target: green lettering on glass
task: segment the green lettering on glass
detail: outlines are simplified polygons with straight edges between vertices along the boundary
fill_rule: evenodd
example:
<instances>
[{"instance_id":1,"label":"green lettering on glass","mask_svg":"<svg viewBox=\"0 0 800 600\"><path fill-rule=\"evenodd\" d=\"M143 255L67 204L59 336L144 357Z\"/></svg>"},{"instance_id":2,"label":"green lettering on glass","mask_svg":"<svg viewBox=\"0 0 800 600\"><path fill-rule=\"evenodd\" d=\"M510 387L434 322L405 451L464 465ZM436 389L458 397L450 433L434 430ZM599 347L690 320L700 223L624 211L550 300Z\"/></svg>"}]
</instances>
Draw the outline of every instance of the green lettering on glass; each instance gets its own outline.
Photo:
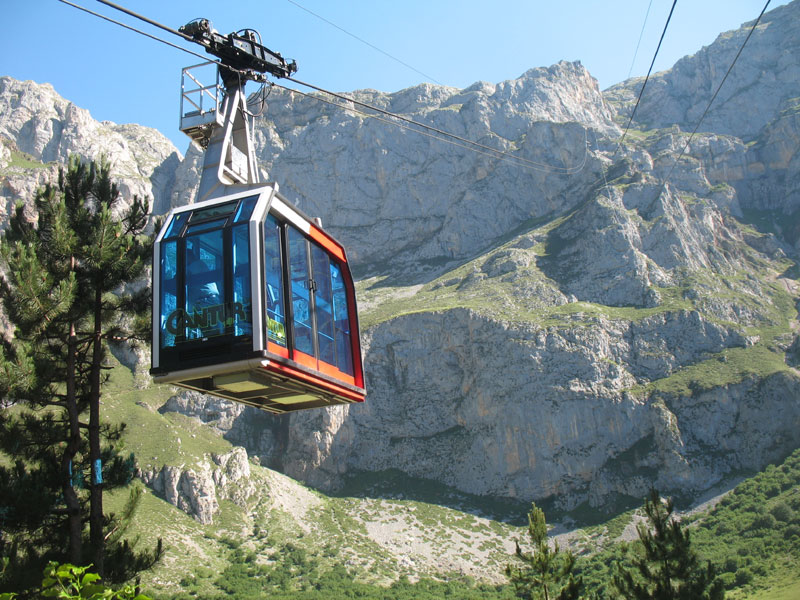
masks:
<instances>
[{"instance_id":1,"label":"green lettering on glass","mask_svg":"<svg viewBox=\"0 0 800 600\"><path fill-rule=\"evenodd\" d=\"M243 303L235 302L229 305L223 304L204 307L189 314L179 307L168 315L165 321L165 329L169 334L179 335L185 327L203 329L217 326L221 324L232 325L236 319L249 323L248 308Z\"/></svg>"}]
</instances>

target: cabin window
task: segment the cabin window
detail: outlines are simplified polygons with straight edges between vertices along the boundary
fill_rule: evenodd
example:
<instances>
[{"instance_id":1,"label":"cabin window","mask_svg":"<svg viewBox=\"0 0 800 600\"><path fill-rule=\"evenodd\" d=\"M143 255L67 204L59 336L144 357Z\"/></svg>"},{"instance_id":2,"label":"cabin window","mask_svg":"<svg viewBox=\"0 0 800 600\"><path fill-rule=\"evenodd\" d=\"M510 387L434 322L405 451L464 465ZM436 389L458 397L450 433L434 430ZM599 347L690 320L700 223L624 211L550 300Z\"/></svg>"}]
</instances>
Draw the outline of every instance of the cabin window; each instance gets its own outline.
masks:
<instances>
[{"instance_id":1,"label":"cabin window","mask_svg":"<svg viewBox=\"0 0 800 600\"><path fill-rule=\"evenodd\" d=\"M164 243L161 248L160 265L160 291L159 308L161 317L160 321L161 347L174 347L176 338L177 329L168 324L168 317L177 311L177 241L173 240ZM171 230L175 223L176 218L170 228Z\"/></svg>"},{"instance_id":2,"label":"cabin window","mask_svg":"<svg viewBox=\"0 0 800 600\"><path fill-rule=\"evenodd\" d=\"M233 248L232 256L233 264L233 304L228 318L233 320L234 335L238 336L247 335L252 335L252 316L249 242L248 227L247 222L234 227L232 236Z\"/></svg>"},{"instance_id":3,"label":"cabin window","mask_svg":"<svg viewBox=\"0 0 800 600\"><path fill-rule=\"evenodd\" d=\"M326 252L322 248L311 242L312 256L316 323L317 329L317 339L319 352L318 359L332 365L336 365L334 338L332 295L330 273L330 261Z\"/></svg>"},{"instance_id":4,"label":"cabin window","mask_svg":"<svg viewBox=\"0 0 800 600\"><path fill-rule=\"evenodd\" d=\"M164 236L165 239L179 235L190 213L177 213L173 218Z\"/></svg>"},{"instance_id":5,"label":"cabin window","mask_svg":"<svg viewBox=\"0 0 800 600\"><path fill-rule=\"evenodd\" d=\"M332 289L333 321L335 329L336 363L338 369L349 375L353 375L352 349L351 342L351 333L347 293L341 269L335 262L331 261L330 270Z\"/></svg>"},{"instance_id":6,"label":"cabin window","mask_svg":"<svg viewBox=\"0 0 800 600\"><path fill-rule=\"evenodd\" d=\"M353 375L353 365L349 302L341 265L319 245L308 239L294 227L288 225L289 263L291 278L292 334L295 349L349 375Z\"/></svg>"},{"instance_id":7,"label":"cabin window","mask_svg":"<svg viewBox=\"0 0 800 600\"><path fill-rule=\"evenodd\" d=\"M185 238L185 248L184 335L186 340L206 338L225 334L225 299L226 293L223 250L223 229L213 231L189 235Z\"/></svg>"},{"instance_id":8,"label":"cabin window","mask_svg":"<svg viewBox=\"0 0 800 600\"><path fill-rule=\"evenodd\" d=\"M252 196L241 200L175 214L165 231L160 257L160 295L159 299L161 348L170 349L186 341L201 340L224 335L243 337L252 336L252 308L248 221L254 209L258 196Z\"/></svg>"},{"instance_id":9,"label":"cabin window","mask_svg":"<svg viewBox=\"0 0 800 600\"><path fill-rule=\"evenodd\" d=\"M307 243L303 235L293 227L288 227L288 234L292 315L292 320L294 335L293 339L295 350L311 356L315 356L312 317L312 298L310 293L311 281Z\"/></svg>"},{"instance_id":10,"label":"cabin window","mask_svg":"<svg viewBox=\"0 0 800 600\"><path fill-rule=\"evenodd\" d=\"M270 342L286 347L287 343L286 336L286 322L284 305L283 278L281 243L281 225L272 215L268 215L264 227L265 272L267 327L267 335Z\"/></svg>"}]
</instances>

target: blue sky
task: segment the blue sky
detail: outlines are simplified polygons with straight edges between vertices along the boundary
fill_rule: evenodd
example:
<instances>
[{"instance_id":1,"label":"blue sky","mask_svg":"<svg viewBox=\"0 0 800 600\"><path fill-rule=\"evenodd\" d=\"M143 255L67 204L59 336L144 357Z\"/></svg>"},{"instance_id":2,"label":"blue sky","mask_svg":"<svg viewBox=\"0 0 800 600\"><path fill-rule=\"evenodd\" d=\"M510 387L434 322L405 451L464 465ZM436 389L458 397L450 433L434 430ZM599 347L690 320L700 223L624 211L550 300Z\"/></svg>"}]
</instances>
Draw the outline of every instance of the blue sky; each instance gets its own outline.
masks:
<instances>
[{"instance_id":1,"label":"blue sky","mask_svg":"<svg viewBox=\"0 0 800 600\"><path fill-rule=\"evenodd\" d=\"M174 28L198 17L207 17L221 34L247 27L259 30L266 46L298 62L297 78L337 92L365 88L392 92L429 80L461 88L479 80L497 82L517 77L528 69L565 60L581 60L604 89L628 77L646 74L673 0L495 0L491 2L472 0L225 0L115 0L120 4ZM4 0L5 28L0 40L0 75L51 83L60 95L89 110L94 118L122 123L134 122L160 129L183 153L189 142L177 129L180 69L200 60L53 0ZM713 42L718 34L757 18L765 0L681 0L677 5L654 70L668 69L676 60ZM78 4L187 46L179 38L155 29L92 0L74 0ZM302 9L306 8L417 70L412 70ZM634 56L649 4L650 8L636 60ZM771 9L787 2L772 0Z\"/></svg>"}]
</instances>

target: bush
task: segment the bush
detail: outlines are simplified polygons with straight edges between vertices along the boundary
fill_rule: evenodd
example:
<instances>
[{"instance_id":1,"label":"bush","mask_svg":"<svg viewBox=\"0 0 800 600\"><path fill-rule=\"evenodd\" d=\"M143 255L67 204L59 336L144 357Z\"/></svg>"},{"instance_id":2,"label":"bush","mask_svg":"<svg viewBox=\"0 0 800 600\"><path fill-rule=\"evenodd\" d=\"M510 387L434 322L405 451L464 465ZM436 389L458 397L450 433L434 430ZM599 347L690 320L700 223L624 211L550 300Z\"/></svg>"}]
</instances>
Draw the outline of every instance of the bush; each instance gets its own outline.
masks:
<instances>
[{"instance_id":1,"label":"bush","mask_svg":"<svg viewBox=\"0 0 800 600\"><path fill-rule=\"evenodd\" d=\"M786 522L790 521L794 515L794 511L789 506L786 502L781 501L776 504L769 512L775 519L779 521Z\"/></svg>"},{"instance_id":2,"label":"bush","mask_svg":"<svg viewBox=\"0 0 800 600\"><path fill-rule=\"evenodd\" d=\"M784 533L784 539L789 540L795 537L800 537L800 526L795 524L791 524L785 528Z\"/></svg>"},{"instance_id":3,"label":"bush","mask_svg":"<svg viewBox=\"0 0 800 600\"><path fill-rule=\"evenodd\" d=\"M735 582L737 586L741 586L751 582L753 578L753 574L751 570L745 567L739 570L735 575Z\"/></svg>"},{"instance_id":4,"label":"bush","mask_svg":"<svg viewBox=\"0 0 800 600\"><path fill-rule=\"evenodd\" d=\"M757 517L754 519L750 528L751 529L774 529L777 524L775 517L771 514L766 514Z\"/></svg>"},{"instance_id":5,"label":"bush","mask_svg":"<svg viewBox=\"0 0 800 600\"><path fill-rule=\"evenodd\" d=\"M723 568L724 571L730 573L734 573L740 568L742 563L738 556L730 556L725 562Z\"/></svg>"},{"instance_id":6,"label":"bush","mask_svg":"<svg viewBox=\"0 0 800 600\"><path fill-rule=\"evenodd\" d=\"M727 589L731 589L736 586L735 578L735 574L731 572L727 572L720 575L719 578L726 590Z\"/></svg>"}]
</instances>

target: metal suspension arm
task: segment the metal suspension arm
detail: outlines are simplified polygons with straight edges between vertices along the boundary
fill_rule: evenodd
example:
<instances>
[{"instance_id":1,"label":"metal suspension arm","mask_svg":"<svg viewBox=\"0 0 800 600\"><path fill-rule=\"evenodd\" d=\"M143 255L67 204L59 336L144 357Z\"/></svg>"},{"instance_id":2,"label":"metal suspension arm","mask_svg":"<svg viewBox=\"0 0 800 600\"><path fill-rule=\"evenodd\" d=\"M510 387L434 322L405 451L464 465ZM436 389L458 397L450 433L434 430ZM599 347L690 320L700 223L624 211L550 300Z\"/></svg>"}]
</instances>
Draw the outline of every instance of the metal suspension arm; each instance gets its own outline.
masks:
<instances>
[{"instance_id":1,"label":"metal suspension arm","mask_svg":"<svg viewBox=\"0 0 800 600\"><path fill-rule=\"evenodd\" d=\"M207 19L197 19L179 28L180 32L190 37L205 48L207 52L219 58L221 62L245 79L263 81L263 74L267 73L280 78L291 76L297 69L295 61L287 61L280 54L269 49L260 43L259 35L256 31L248 29L226 35L222 35L212 28L211 22Z\"/></svg>"}]
</instances>

